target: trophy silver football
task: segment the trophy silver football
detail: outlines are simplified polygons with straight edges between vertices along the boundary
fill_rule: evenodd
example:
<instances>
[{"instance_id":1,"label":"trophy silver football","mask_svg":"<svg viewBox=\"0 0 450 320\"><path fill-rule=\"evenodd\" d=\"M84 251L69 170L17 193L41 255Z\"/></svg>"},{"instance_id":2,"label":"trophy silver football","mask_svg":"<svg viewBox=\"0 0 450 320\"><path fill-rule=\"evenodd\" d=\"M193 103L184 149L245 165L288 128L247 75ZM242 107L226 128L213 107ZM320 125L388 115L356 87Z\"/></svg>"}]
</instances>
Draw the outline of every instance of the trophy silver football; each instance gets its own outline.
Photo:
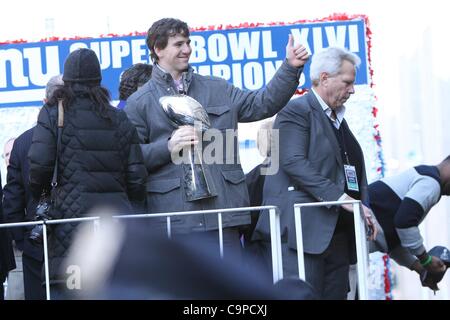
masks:
<instances>
[{"instance_id":1,"label":"trophy silver football","mask_svg":"<svg viewBox=\"0 0 450 320\"><path fill-rule=\"evenodd\" d=\"M201 153L195 145L185 149L188 153L185 158L187 161L182 163L183 171L184 175L183 180L184 189L187 201L193 201L216 196L213 181L208 171L208 169L203 163ZM172 124L176 128L186 125L195 126L200 126L202 133L211 127L208 115L203 106L196 100L186 95L179 94L179 95L164 96L159 99L159 102Z\"/></svg>"}]
</instances>

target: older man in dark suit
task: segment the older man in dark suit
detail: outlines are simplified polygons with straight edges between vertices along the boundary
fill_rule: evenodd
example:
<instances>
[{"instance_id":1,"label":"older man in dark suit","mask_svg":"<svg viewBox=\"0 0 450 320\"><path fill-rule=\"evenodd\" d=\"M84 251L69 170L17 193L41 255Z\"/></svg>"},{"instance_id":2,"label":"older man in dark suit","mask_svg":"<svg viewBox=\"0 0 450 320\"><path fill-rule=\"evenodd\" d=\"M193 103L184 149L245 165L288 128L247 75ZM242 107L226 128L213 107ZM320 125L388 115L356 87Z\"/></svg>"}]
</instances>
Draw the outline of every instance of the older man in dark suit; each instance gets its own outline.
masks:
<instances>
[{"instance_id":1,"label":"older man in dark suit","mask_svg":"<svg viewBox=\"0 0 450 320\"><path fill-rule=\"evenodd\" d=\"M275 175L266 177L264 189L264 204L278 205L282 211L282 237L286 241L283 246L284 277L298 276L293 204L301 203L359 199L367 205L368 200L367 185L363 152L344 119L345 106L343 105L354 91L356 68L360 62L360 58L346 50L338 48L329 48L313 56L310 72L313 88L308 94L290 101L277 117L273 128L279 130L280 171ZM322 299L345 299L348 289L348 274L350 262L355 262L354 247L353 215L346 211L352 211L352 205L304 208L302 212L302 220L305 262L306 281L310 283ZM262 214L257 226L255 239L269 239L267 215ZM370 219L370 210L364 205L363 209L369 223L376 232Z\"/></svg>"}]
</instances>

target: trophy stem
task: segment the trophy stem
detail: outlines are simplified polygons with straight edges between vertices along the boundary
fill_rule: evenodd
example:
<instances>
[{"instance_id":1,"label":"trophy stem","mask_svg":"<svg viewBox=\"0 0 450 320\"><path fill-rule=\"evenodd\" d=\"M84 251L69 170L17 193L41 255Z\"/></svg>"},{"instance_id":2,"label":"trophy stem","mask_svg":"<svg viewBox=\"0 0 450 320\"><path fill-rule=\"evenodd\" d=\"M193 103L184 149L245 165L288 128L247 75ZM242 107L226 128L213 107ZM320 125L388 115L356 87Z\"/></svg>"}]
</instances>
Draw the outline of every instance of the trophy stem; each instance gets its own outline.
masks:
<instances>
[{"instance_id":1,"label":"trophy stem","mask_svg":"<svg viewBox=\"0 0 450 320\"><path fill-rule=\"evenodd\" d=\"M208 198L216 196L211 190L206 176L205 175L206 171L202 163L201 155L198 149L193 146L189 147L191 148L187 148L189 164L183 164L184 176L184 184L186 197L187 201L193 201L201 199Z\"/></svg>"},{"instance_id":2,"label":"trophy stem","mask_svg":"<svg viewBox=\"0 0 450 320\"><path fill-rule=\"evenodd\" d=\"M193 190L197 190L197 180L195 176L195 157L197 153L195 147L196 146L190 146L192 147L188 149L188 155L190 160L189 162L191 169L192 188Z\"/></svg>"}]
</instances>

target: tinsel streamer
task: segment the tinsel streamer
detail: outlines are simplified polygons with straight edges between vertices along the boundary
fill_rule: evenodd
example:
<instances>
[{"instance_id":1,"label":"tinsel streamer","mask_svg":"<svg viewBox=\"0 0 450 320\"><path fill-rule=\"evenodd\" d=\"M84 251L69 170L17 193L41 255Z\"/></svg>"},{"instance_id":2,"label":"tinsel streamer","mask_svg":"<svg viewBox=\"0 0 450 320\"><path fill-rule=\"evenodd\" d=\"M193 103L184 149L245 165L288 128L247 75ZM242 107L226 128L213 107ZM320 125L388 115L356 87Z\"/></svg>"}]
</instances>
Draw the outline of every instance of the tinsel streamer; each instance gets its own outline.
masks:
<instances>
[{"instance_id":1,"label":"tinsel streamer","mask_svg":"<svg viewBox=\"0 0 450 320\"><path fill-rule=\"evenodd\" d=\"M385 286L384 284L385 290L385 300L392 300L393 298L391 289L392 283L390 259L388 255L386 253L383 257L384 264L385 264L384 272Z\"/></svg>"}]
</instances>

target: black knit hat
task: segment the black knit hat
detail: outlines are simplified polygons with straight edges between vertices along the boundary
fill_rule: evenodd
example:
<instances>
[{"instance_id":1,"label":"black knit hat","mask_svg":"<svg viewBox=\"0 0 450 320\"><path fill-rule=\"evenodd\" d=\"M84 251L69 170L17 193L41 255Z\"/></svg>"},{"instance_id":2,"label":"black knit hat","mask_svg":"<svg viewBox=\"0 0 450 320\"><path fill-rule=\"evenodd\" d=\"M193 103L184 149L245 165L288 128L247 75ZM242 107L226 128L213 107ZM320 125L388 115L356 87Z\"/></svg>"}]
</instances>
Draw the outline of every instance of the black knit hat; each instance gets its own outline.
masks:
<instances>
[{"instance_id":1,"label":"black knit hat","mask_svg":"<svg viewBox=\"0 0 450 320\"><path fill-rule=\"evenodd\" d=\"M101 72L99 61L94 51L90 49L82 48L76 50L69 54L64 65L63 82L76 82L97 81L101 81L102 77Z\"/></svg>"}]
</instances>

